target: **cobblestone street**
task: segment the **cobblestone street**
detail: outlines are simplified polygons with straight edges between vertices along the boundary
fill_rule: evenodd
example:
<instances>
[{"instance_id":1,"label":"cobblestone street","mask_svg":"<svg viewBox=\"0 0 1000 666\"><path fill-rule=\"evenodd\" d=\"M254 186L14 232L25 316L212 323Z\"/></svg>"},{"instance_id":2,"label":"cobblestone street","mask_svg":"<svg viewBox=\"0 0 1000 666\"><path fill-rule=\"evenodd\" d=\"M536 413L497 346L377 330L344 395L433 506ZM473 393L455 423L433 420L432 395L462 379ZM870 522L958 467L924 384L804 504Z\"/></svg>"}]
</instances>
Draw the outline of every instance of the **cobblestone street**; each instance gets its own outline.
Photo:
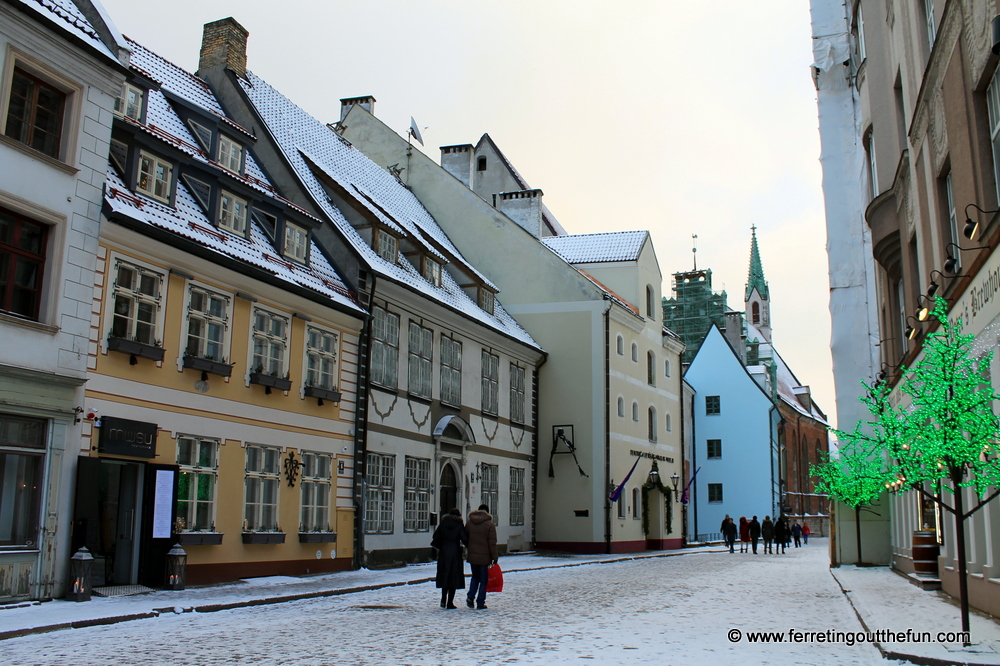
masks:
<instances>
[{"instance_id":1,"label":"cobblestone street","mask_svg":"<svg viewBox=\"0 0 1000 666\"><path fill-rule=\"evenodd\" d=\"M442 611L432 583L207 614L172 615L108 626L53 632L3 642L5 664L290 664L488 664L617 663L866 664L885 663L871 644L849 646L841 644L752 645L746 639L734 644L726 636L731 627L747 631L861 631L861 626L827 568L826 539L781 556L715 553L507 573L505 592L488 597L489 610L469 611L459 597L460 610Z\"/></svg>"}]
</instances>

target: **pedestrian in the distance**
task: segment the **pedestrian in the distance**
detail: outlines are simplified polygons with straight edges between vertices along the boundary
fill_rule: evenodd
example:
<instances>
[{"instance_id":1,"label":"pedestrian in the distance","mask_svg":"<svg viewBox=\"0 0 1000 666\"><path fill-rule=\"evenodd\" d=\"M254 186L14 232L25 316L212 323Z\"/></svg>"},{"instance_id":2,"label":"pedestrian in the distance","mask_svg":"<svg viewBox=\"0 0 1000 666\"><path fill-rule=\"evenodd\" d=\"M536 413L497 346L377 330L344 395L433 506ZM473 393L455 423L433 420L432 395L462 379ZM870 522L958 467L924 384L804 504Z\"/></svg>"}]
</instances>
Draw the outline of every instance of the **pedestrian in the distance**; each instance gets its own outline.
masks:
<instances>
[{"instance_id":1,"label":"pedestrian in the distance","mask_svg":"<svg viewBox=\"0 0 1000 666\"><path fill-rule=\"evenodd\" d=\"M735 552L734 547L737 536L737 528L736 524L732 518L727 518L723 524L723 535L731 553Z\"/></svg>"},{"instance_id":2,"label":"pedestrian in the distance","mask_svg":"<svg viewBox=\"0 0 1000 666\"><path fill-rule=\"evenodd\" d=\"M758 541L761 535L761 525L757 519L757 515L754 515L749 523L748 527L752 544L753 553L757 555Z\"/></svg>"},{"instance_id":3,"label":"pedestrian in the distance","mask_svg":"<svg viewBox=\"0 0 1000 666\"><path fill-rule=\"evenodd\" d=\"M749 543L750 545L749 523L745 517L740 517L739 532L741 544L741 548L740 552L743 553L749 552L750 548Z\"/></svg>"},{"instance_id":4,"label":"pedestrian in the distance","mask_svg":"<svg viewBox=\"0 0 1000 666\"><path fill-rule=\"evenodd\" d=\"M497 563L498 558L496 526L489 512L488 504L481 504L477 510L470 513L465 528L468 533L468 559L472 572L469 589L467 596L467 604L468 608L487 609L485 601L488 572L489 566Z\"/></svg>"},{"instance_id":5,"label":"pedestrian in the distance","mask_svg":"<svg viewBox=\"0 0 1000 666\"><path fill-rule=\"evenodd\" d=\"M795 547L797 548L801 547L800 541L802 533L802 529L800 525L797 520L792 523L791 532Z\"/></svg>"},{"instance_id":6,"label":"pedestrian in the distance","mask_svg":"<svg viewBox=\"0 0 1000 666\"><path fill-rule=\"evenodd\" d=\"M454 600L457 589L464 589L465 585L464 568L461 549L461 544L468 544L469 537L463 524L461 510L454 508L443 516L433 535L431 545L438 549L436 587L441 589L441 598L440 607L446 609L455 609Z\"/></svg>"},{"instance_id":7,"label":"pedestrian in the distance","mask_svg":"<svg viewBox=\"0 0 1000 666\"><path fill-rule=\"evenodd\" d=\"M804 545L808 545L808 540L811 530L808 525L805 521L803 521L802 528L802 534Z\"/></svg>"},{"instance_id":8,"label":"pedestrian in the distance","mask_svg":"<svg viewBox=\"0 0 1000 666\"><path fill-rule=\"evenodd\" d=\"M764 549L764 553L773 553L772 544L775 535L774 530L774 526L769 516L766 516L761 526Z\"/></svg>"},{"instance_id":9,"label":"pedestrian in the distance","mask_svg":"<svg viewBox=\"0 0 1000 666\"><path fill-rule=\"evenodd\" d=\"M787 521L784 515L780 515L774 525L775 551L784 554L785 552L786 545L789 539L789 530Z\"/></svg>"}]
</instances>

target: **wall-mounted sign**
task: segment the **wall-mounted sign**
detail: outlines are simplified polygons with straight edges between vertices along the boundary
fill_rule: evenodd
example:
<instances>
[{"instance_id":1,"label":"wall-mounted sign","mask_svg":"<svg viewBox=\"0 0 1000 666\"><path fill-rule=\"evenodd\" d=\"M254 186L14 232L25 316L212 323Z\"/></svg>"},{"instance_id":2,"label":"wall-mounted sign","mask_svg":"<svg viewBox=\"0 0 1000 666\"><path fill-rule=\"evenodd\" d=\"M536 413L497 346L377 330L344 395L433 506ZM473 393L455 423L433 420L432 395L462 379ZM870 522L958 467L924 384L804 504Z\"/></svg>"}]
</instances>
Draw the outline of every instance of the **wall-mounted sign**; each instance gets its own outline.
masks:
<instances>
[{"instance_id":1,"label":"wall-mounted sign","mask_svg":"<svg viewBox=\"0 0 1000 666\"><path fill-rule=\"evenodd\" d=\"M175 471L159 469L155 473L154 495L152 528L152 539L171 538L172 526L172 511L175 499L173 493Z\"/></svg>"},{"instance_id":2,"label":"wall-mounted sign","mask_svg":"<svg viewBox=\"0 0 1000 666\"><path fill-rule=\"evenodd\" d=\"M635 450L630 450L630 456L635 457L648 458L669 463L674 463L674 458L652 453Z\"/></svg>"},{"instance_id":3,"label":"wall-mounted sign","mask_svg":"<svg viewBox=\"0 0 1000 666\"><path fill-rule=\"evenodd\" d=\"M157 424L129 420L115 417L106 416L101 418L101 425L98 446L98 450L103 453L136 457L149 458L155 458L156 437L158 428Z\"/></svg>"}]
</instances>

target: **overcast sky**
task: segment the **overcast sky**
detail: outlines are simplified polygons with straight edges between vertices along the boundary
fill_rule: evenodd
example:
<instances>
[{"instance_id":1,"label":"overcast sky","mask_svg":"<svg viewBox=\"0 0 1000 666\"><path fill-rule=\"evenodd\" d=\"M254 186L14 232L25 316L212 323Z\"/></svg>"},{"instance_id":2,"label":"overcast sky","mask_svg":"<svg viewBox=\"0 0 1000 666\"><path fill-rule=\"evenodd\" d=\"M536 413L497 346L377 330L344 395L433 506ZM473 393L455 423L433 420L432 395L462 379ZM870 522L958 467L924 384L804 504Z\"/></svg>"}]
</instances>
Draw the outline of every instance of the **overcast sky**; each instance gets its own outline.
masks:
<instances>
[{"instance_id":1,"label":"overcast sky","mask_svg":"<svg viewBox=\"0 0 1000 666\"><path fill-rule=\"evenodd\" d=\"M545 202L569 233L646 229L652 233L667 296L672 296L672 273L692 268L691 235L698 234L698 267L712 269L714 287L728 291L730 308L741 309L748 271L751 225L756 224L764 272L770 288L774 345L832 421L836 413L829 346L828 280L815 91L810 77L811 37L808 3L803 0L731 1L624 0L614 3L591 0L289 0L173 0L165 5L135 0L102 0L120 31L189 71L196 70L203 23L231 15L249 30L248 67L324 123L339 120L340 98L374 94L376 115L403 135L413 115L423 132L427 153L438 161L438 146L475 142L487 131L533 188L543 189Z\"/></svg>"}]
</instances>

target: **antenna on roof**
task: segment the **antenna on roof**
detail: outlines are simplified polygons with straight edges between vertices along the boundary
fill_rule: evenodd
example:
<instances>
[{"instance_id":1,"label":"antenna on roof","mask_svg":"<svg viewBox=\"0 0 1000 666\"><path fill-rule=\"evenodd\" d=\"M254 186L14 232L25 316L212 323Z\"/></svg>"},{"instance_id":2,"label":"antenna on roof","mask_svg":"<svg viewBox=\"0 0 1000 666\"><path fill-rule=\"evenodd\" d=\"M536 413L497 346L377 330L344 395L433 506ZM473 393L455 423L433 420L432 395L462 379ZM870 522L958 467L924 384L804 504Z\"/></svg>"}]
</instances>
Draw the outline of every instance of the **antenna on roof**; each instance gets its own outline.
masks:
<instances>
[{"instance_id":1,"label":"antenna on roof","mask_svg":"<svg viewBox=\"0 0 1000 666\"><path fill-rule=\"evenodd\" d=\"M698 234L692 234L692 242L693 248L692 246L693 260L693 271L697 271L696 253L697 251L696 242L698 238Z\"/></svg>"},{"instance_id":2,"label":"antenna on roof","mask_svg":"<svg viewBox=\"0 0 1000 666\"><path fill-rule=\"evenodd\" d=\"M412 137L423 146L424 144L420 131L414 118L411 115L411 121L410 126L408 132L408 137ZM426 131L427 127L424 128Z\"/></svg>"}]
</instances>

